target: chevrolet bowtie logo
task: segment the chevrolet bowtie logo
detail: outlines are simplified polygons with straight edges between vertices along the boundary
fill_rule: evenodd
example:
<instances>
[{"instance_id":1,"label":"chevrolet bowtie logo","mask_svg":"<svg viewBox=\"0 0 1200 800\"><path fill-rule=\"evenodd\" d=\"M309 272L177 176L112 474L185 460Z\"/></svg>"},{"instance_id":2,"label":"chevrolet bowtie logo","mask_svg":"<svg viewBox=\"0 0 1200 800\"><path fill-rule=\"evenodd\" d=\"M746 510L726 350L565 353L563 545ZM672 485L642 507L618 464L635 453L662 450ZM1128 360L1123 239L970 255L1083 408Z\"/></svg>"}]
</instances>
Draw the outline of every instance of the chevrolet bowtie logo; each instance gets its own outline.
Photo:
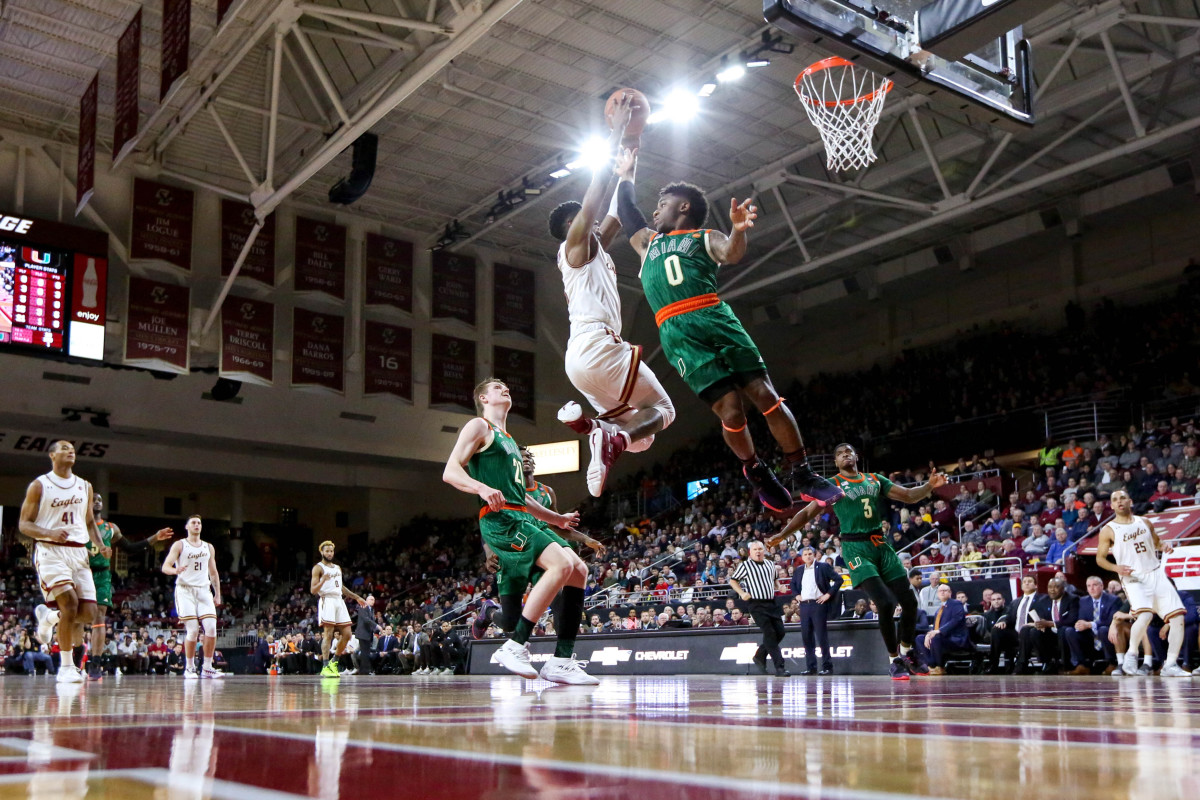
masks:
<instances>
[{"instance_id":1,"label":"chevrolet bowtie logo","mask_svg":"<svg viewBox=\"0 0 1200 800\"><path fill-rule=\"evenodd\" d=\"M723 649L719 660L734 660L736 664L749 664L753 662L754 655L758 649L758 645L752 642L744 642L734 646L728 646Z\"/></svg>"},{"instance_id":2,"label":"chevrolet bowtie logo","mask_svg":"<svg viewBox=\"0 0 1200 800\"><path fill-rule=\"evenodd\" d=\"M622 662L630 661L632 650L623 649L613 646L608 646L602 649L593 651L589 660L594 663L598 663L607 666L615 666Z\"/></svg>"}]
</instances>

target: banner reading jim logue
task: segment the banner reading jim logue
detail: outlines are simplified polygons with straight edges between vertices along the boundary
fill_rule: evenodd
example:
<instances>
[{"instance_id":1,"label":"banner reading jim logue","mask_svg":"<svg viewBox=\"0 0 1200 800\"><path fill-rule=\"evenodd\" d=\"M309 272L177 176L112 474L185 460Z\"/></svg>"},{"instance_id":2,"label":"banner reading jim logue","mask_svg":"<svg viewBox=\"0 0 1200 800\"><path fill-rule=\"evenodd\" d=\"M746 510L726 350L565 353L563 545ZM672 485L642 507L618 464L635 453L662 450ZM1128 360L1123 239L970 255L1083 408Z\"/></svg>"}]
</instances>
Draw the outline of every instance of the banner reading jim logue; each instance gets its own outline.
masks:
<instances>
[{"instance_id":1,"label":"banner reading jim logue","mask_svg":"<svg viewBox=\"0 0 1200 800\"><path fill-rule=\"evenodd\" d=\"M535 284L533 271L496 263L494 267L494 299L493 328L495 332L512 331L534 339L535 333Z\"/></svg>"},{"instance_id":2,"label":"banner reading jim logue","mask_svg":"<svg viewBox=\"0 0 1200 800\"><path fill-rule=\"evenodd\" d=\"M473 388L476 382L475 341L434 333L432 337L430 383L430 406L447 410L464 410L474 414Z\"/></svg>"},{"instance_id":3,"label":"banner reading jim logue","mask_svg":"<svg viewBox=\"0 0 1200 800\"><path fill-rule=\"evenodd\" d=\"M432 255L432 318L437 319L457 319L472 326L476 325L476 263L473 258L437 249Z\"/></svg>"},{"instance_id":4,"label":"banner reading jim logue","mask_svg":"<svg viewBox=\"0 0 1200 800\"><path fill-rule=\"evenodd\" d=\"M494 375L508 384L512 401L511 413L536 423L535 414L535 353L498 346L494 346Z\"/></svg>"},{"instance_id":5,"label":"banner reading jim logue","mask_svg":"<svg viewBox=\"0 0 1200 800\"><path fill-rule=\"evenodd\" d=\"M295 273L294 286L296 291L311 291L320 292L342 301L345 296L345 271L347 244L346 228L336 224L297 216L295 236Z\"/></svg>"},{"instance_id":6,"label":"banner reading jim logue","mask_svg":"<svg viewBox=\"0 0 1200 800\"><path fill-rule=\"evenodd\" d=\"M291 384L293 388L303 388L327 390L340 394L344 394L344 318L340 315L310 311L296 307L293 313L292 372Z\"/></svg>"},{"instance_id":7,"label":"banner reading jim logue","mask_svg":"<svg viewBox=\"0 0 1200 800\"><path fill-rule=\"evenodd\" d=\"M221 327L222 331L219 376L257 385L270 386L273 381L274 325L274 307L272 303L232 296L227 296L221 310Z\"/></svg>"},{"instance_id":8,"label":"banner reading jim logue","mask_svg":"<svg viewBox=\"0 0 1200 800\"><path fill-rule=\"evenodd\" d=\"M412 312L413 278L413 243L368 232L366 239L365 278L365 304L369 306L390 306L406 312Z\"/></svg>"},{"instance_id":9,"label":"banner reading jim logue","mask_svg":"<svg viewBox=\"0 0 1200 800\"><path fill-rule=\"evenodd\" d=\"M364 397L390 395L409 401L413 400L412 359L412 330L406 327L368 320L366 324L364 345L365 355L363 368L364 380Z\"/></svg>"},{"instance_id":10,"label":"banner reading jim logue","mask_svg":"<svg viewBox=\"0 0 1200 800\"><path fill-rule=\"evenodd\" d=\"M221 276L229 276L249 234L256 222L253 206L230 199L223 199L221 203ZM238 274L239 278L253 279L273 288L275 281L275 213L267 216Z\"/></svg>"},{"instance_id":11,"label":"banner reading jim logue","mask_svg":"<svg viewBox=\"0 0 1200 800\"><path fill-rule=\"evenodd\" d=\"M194 193L189 190L135 177L134 184L130 255L131 259L153 260L165 263L186 271L191 269L193 234Z\"/></svg>"},{"instance_id":12,"label":"banner reading jim logue","mask_svg":"<svg viewBox=\"0 0 1200 800\"><path fill-rule=\"evenodd\" d=\"M125 364L186 375L189 371L189 338L190 292L188 287L162 283L142 278L129 277L124 358Z\"/></svg>"}]
</instances>

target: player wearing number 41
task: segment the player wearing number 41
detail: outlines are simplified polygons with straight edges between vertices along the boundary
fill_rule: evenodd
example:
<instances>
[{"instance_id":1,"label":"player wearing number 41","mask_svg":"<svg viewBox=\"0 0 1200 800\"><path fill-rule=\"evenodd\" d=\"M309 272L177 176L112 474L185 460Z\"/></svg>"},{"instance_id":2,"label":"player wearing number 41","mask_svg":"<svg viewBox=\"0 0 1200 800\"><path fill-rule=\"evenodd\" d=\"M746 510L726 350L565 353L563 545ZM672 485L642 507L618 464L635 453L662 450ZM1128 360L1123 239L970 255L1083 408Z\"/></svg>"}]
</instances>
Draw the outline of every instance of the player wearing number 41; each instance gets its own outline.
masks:
<instances>
[{"instance_id":1,"label":"player wearing number 41","mask_svg":"<svg viewBox=\"0 0 1200 800\"><path fill-rule=\"evenodd\" d=\"M479 522L481 537L488 550L496 556L505 583L498 587L502 597L517 583L527 584L538 569L543 574L530 590L510 638L495 652L493 659L510 671L533 680L540 672L532 666L527 643L538 620L558 593L562 590L564 628L559 630L555 655L546 662L539 675L548 681L571 684L596 684L597 680L583 671L583 664L573 659L573 648L581 624L587 568L577 554L562 546L550 532L537 524L536 519L566 531L578 526L579 513L561 515L544 507L531 493L527 495L521 453L505 427L512 402L508 387L497 379L487 378L474 389L475 408L480 415L463 426L444 470L443 481L463 492L480 498Z\"/></svg>"},{"instance_id":2,"label":"player wearing number 41","mask_svg":"<svg viewBox=\"0 0 1200 800\"><path fill-rule=\"evenodd\" d=\"M582 202L568 201L556 207L549 217L550 234L560 243L556 261L564 284L571 330L565 354L566 375L599 415L594 419L587 417L577 402L568 402L559 412L559 419L578 433L588 436L591 457L587 471L588 493L598 497L602 493L609 470L623 451L642 452L652 444L655 434L669 426L675 417L675 408L653 371L642 361L642 348L621 339L622 317L615 267L607 250L620 229L613 196L613 177L607 168L596 169ZM625 134L633 109L633 93L626 93L616 105L607 152L613 153ZM601 210L607 206L609 211L601 219Z\"/></svg>"},{"instance_id":3,"label":"player wearing number 41","mask_svg":"<svg viewBox=\"0 0 1200 800\"><path fill-rule=\"evenodd\" d=\"M366 606L366 600L351 591L345 586L341 568L333 563L335 544L327 540L318 545L322 561L313 566L309 591L319 597L318 620L322 628L322 659L323 665L320 676L331 678L341 678L338 665L351 637L351 620L343 596L348 597L356 602L360 608ZM329 658L335 629L339 638L334 658Z\"/></svg>"},{"instance_id":4,"label":"player wearing number 41","mask_svg":"<svg viewBox=\"0 0 1200 800\"><path fill-rule=\"evenodd\" d=\"M164 574L177 576L174 594L177 617L185 626L186 634L184 644L186 663L183 677L190 680L199 677L208 679L223 678L224 674L212 666L216 640L216 607L222 604L214 546L201 540L202 520L199 515L192 515L186 522L187 537L174 543L168 552L161 569ZM201 627L204 633L204 661L199 676L195 669L196 644Z\"/></svg>"},{"instance_id":5,"label":"player wearing number 41","mask_svg":"<svg viewBox=\"0 0 1200 800\"><path fill-rule=\"evenodd\" d=\"M76 455L74 447L69 441L61 440L52 444L49 453L53 469L29 484L20 514L19 532L35 541L32 558L46 606L39 606L37 638L48 646L53 635L53 623L49 609L57 610L59 617L60 668L56 679L61 683L82 683L86 679L74 662L74 648L83 643L83 626L92 622L96 608L96 592L92 572L88 562L88 545L106 557L111 557L111 549L103 543L93 515L93 492L90 484L73 473Z\"/></svg>"},{"instance_id":6,"label":"player wearing number 41","mask_svg":"<svg viewBox=\"0 0 1200 800\"><path fill-rule=\"evenodd\" d=\"M617 161L617 209L623 230L642 261L640 273L644 294L654 311L664 355L692 390L710 406L721 422L725 442L742 463L743 473L767 508L781 512L793 506L792 496L767 464L758 457L749 431L742 398L743 393L762 414L791 467L792 488L805 500L824 506L839 500L843 492L811 469L798 426L783 398L776 393L758 349L728 305L717 297L717 273L721 266L739 263L747 251L747 231L753 226L757 211L750 200L730 202L731 234L702 229L708 214L708 203L699 187L677 182L662 188L653 216L654 228L649 228L635 201L636 150L624 149Z\"/></svg>"},{"instance_id":7,"label":"player wearing number 41","mask_svg":"<svg viewBox=\"0 0 1200 800\"><path fill-rule=\"evenodd\" d=\"M914 648L918 607L917 599L907 579L907 573L895 552L882 534L881 523L885 518L885 497L906 504L919 502L948 481L944 474L934 473L924 485L912 488L898 487L884 476L858 472L856 451L850 444L844 443L835 447L834 456L838 472L833 478L845 495L832 505L839 523L843 559L849 568L853 588L864 590L878 609L894 609L898 602L901 607L899 635L891 614L879 614L880 630L890 657L890 673L893 680L908 680L913 675L928 675L929 671ZM821 509L817 503L811 503L792 518L778 534L767 541L768 546L774 547L817 516Z\"/></svg>"},{"instance_id":8,"label":"player wearing number 41","mask_svg":"<svg viewBox=\"0 0 1200 800\"><path fill-rule=\"evenodd\" d=\"M1115 675L1138 675L1137 643L1142 641L1155 614L1168 625L1168 653L1159 674L1163 677L1179 677L1200 676L1200 668L1191 674L1179 666L1178 658L1184 638L1184 605L1158 557L1157 550L1169 555L1173 550L1172 545L1161 540L1150 520L1132 513L1132 499L1125 490L1112 492L1110 500L1115 516L1101 531L1098 538L1096 562L1102 568L1119 574L1134 618L1129 640L1133 644L1118 665Z\"/></svg>"}]
</instances>

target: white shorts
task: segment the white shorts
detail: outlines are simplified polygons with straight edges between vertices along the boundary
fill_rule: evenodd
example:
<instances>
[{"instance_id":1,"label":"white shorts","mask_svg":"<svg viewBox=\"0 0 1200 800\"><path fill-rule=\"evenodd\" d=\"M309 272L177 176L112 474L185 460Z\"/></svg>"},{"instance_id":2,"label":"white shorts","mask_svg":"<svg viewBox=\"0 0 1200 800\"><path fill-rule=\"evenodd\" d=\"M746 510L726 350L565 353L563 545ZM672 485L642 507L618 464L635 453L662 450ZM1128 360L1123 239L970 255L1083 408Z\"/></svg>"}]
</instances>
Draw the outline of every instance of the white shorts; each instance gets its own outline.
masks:
<instances>
[{"instance_id":1,"label":"white shorts","mask_svg":"<svg viewBox=\"0 0 1200 800\"><path fill-rule=\"evenodd\" d=\"M211 589L176 584L175 590L175 606L178 618L181 622L193 619L216 618L216 611L214 599Z\"/></svg>"},{"instance_id":2,"label":"white shorts","mask_svg":"<svg viewBox=\"0 0 1200 800\"><path fill-rule=\"evenodd\" d=\"M32 560L38 575L40 587L47 605L56 608L56 597L68 588L74 588L80 601L96 602L96 591L89 563L88 550L82 546L69 546L39 541L35 546Z\"/></svg>"},{"instance_id":3,"label":"white shorts","mask_svg":"<svg viewBox=\"0 0 1200 800\"><path fill-rule=\"evenodd\" d=\"M347 607L342 597L321 597L319 600L318 615L320 625L349 625L351 621Z\"/></svg>"},{"instance_id":4,"label":"white shorts","mask_svg":"<svg viewBox=\"0 0 1200 800\"><path fill-rule=\"evenodd\" d=\"M641 409L656 408L662 416L665 430L675 418L675 409L665 390L650 368L642 360L642 346L629 344L607 328L598 328L574 334L568 341L564 368L569 379L602 418L619 425ZM633 443L630 452L641 452L651 445L653 436Z\"/></svg>"},{"instance_id":5,"label":"white shorts","mask_svg":"<svg viewBox=\"0 0 1200 800\"><path fill-rule=\"evenodd\" d=\"M1185 613L1186 610L1176 589L1168 580L1164 570L1160 568L1148 573L1136 573L1121 580L1130 604L1131 613L1135 616L1142 612L1149 610L1156 614L1165 621L1174 616Z\"/></svg>"}]
</instances>

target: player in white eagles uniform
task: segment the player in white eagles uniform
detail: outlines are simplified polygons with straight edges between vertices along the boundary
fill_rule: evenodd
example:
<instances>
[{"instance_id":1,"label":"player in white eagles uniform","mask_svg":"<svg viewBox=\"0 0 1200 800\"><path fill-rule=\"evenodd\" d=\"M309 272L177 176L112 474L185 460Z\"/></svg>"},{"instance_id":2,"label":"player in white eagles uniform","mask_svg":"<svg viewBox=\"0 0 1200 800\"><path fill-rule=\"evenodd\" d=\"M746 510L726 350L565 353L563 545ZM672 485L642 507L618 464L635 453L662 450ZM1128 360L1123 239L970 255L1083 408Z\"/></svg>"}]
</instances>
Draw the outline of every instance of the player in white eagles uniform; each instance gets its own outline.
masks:
<instances>
[{"instance_id":1,"label":"player in white eagles uniform","mask_svg":"<svg viewBox=\"0 0 1200 800\"><path fill-rule=\"evenodd\" d=\"M600 497L610 468L622 451L642 452L650 446L656 433L670 425L676 415L673 405L654 373L641 360L642 347L621 340L622 318L615 268L607 249L620 228L613 204L600 224L595 222L612 192L612 175L604 168L597 169L581 203L573 201L559 205L550 216L549 225L552 236L561 242L557 257L567 299L571 331L565 358L566 375L598 413L598 421L585 417L579 404L571 400L558 412L559 420L588 437L591 457L587 473L588 492ZM621 140L631 112L629 95L618 104L608 145L611 153Z\"/></svg>"},{"instance_id":2,"label":"player in white eagles uniform","mask_svg":"<svg viewBox=\"0 0 1200 800\"><path fill-rule=\"evenodd\" d=\"M61 439L51 446L49 453L53 469L30 484L20 513L19 531L35 541L32 557L46 605L38 607L38 637L45 645L50 643L55 622L59 623L60 666L57 679L61 683L82 683L86 678L74 663L74 647L83 643L83 626L92 621L96 608L96 591L89 564L88 543L108 558L112 551L103 544L92 513L93 494L91 484L72 473L76 455L73 444Z\"/></svg>"},{"instance_id":3,"label":"player in white eagles uniform","mask_svg":"<svg viewBox=\"0 0 1200 800\"><path fill-rule=\"evenodd\" d=\"M322 642L322 655L323 667L320 676L338 678L340 674L336 664L329 658L334 631L339 633L335 659L339 659L345 651L351 637L351 620L343 596L350 597L361 607L366 605L366 601L348 589L344 583L341 568L332 562L335 550L333 542L326 540L319 545L322 561L313 566L309 591L319 597L318 620L323 629Z\"/></svg>"},{"instance_id":4,"label":"player in white eagles uniform","mask_svg":"<svg viewBox=\"0 0 1200 800\"><path fill-rule=\"evenodd\" d=\"M1130 648L1115 674L1135 675L1137 671L1137 644L1141 642L1155 613L1169 626L1167 657L1159 674L1164 677L1189 677L1190 673L1178 666L1178 658L1184 637L1184 620L1185 608L1175 588L1169 581L1156 551L1172 553L1172 545L1161 540L1149 520L1132 514L1132 500L1126 491L1118 490L1109 497L1115 516L1100 532L1096 558L1098 566L1119 574L1135 619L1130 634Z\"/></svg>"},{"instance_id":5,"label":"player in white eagles uniform","mask_svg":"<svg viewBox=\"0 0 1200 800\"><path fill-rule=\"evenodd\" d=\"M199 678L223 678L224 674L213 667L216 638L216 606L221 605L220 583L213 546L201 540L202 520L199 515L192 515L186 523L187 537L172 544L161 569L164 574L176 576L175 605L178 618L185 626L186 634L184 644L186 661L184 679L194 679L198 677L195 667L195 652L200 629L204 632L204 662Z\"/></svg>"}]
</instances>

